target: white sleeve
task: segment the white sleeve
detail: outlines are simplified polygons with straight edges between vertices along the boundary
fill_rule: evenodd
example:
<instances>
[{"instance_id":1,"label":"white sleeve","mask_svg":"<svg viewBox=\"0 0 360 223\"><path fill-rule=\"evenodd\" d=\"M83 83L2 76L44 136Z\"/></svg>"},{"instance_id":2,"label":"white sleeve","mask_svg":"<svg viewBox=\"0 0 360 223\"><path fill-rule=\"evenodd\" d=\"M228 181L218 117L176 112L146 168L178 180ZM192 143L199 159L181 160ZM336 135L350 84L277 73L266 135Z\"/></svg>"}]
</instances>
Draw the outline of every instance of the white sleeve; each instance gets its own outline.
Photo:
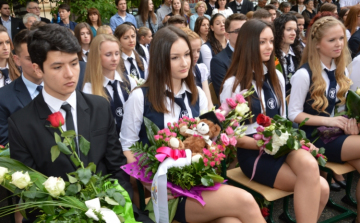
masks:
<instances>
[{"instance_id":1,"label":"white sleeve","mask_svg":"<svg viewBox=\"0 0 360 223\"><path fill-rule=\"evenodd\" d=\"M304 68L300 68L302 69L297 70L293 76L291 77L290 81L292 85L289 103L288 108L288 117L292 122L302 111L303 113L303 106L305 102L307 94L309 90L310 79L307 70Z\"/></svg>"},{"instance_id":2,"label":"white sleeve","mask_svg":"<svg viewBox=\"0 0 360 223\"><path fill-rule=\"evenodd\" d=\"M203 63L199 63L201 64L197 64L198 67L200 71L201 75L201 83L203 83L203 82L208 80L210 74L205 64Z\"/></svg>"},{"instance_id":3,"label":"white sleeve","mask_svg":"<svg viewBox=\"0 0 360 223\"><path fill-rule=\"evenodd\" d=\"M235 80L235 77L229 77L224 83L222 91L220 94L220 103L223 103L227 98L231 98L233 91L232 91ZM240 92L240 85L236 87L235 92Z\"/></svg>"},{"instance_id":4,"label":"white sleeve","mask_svg":"<svg viewBox=\"0 0 360 223\"><path fill-rule=\"evenodd\" d=\"M199 101L200 115L203 112L205 112L209 110L208 107L208 101L205 93L201 88L197 86L199 97Z\"/></svg>"},{"instance_id":5,"label":"white sleeve","mask_svg":"<svg viewBox=\"0 0 360 223\"><path fill-rule=\"evenodd\" d=\"M148 65L146 61L144 60L146 59L141 58L143 62L144 66L144 76L145 78L143 79L147 80L148 76Z\"/></svg>"},{"instance_id":6,"label":"white sleeve","mask_svg":"<svg viewBox=\"0 0 360 223\"><path fill-rule=\"evenodd\" d=\"M124 107L124 114L121 129L120 136L120 140L122 145L123 151L128 151L130 146L139 140L139 134L143 120L144 104L144 96L142 91L139 87L131 93Z\"/></svg>"},{"instance_id":7,"label":"white sleeve","mask_svg":"<svg viewBox=\"0 0 360 223\"><path fill-rule=\"evenodd\" d=\"M83 88L83 92L88 94L92 94L91 83L85 83Z\"/></svg>"},{"instance_id":8,"label":"white sleeve","mask_svg":"<svg viewBox=\"0 0 360 223\"><path fill-rule=\"evenodd\" d=\"M347 40L349 40L351 36L351 34L349 30L347 28L346 30L346 34Z\"/></svg>"},{"instance_id":9,"label":"white sleeve","mask_svg":"<svg viewBox=\"0 0 360 223\"><path fill-rule=\"evenodd\" d=\"M212 14L211 16L216 15L214 14L218 13L218 9L214 8L216 9L213 9Z\"/></svg>"},{"instance_id":10,"label":"white sleeve","mask_svg":"<svg viewBox=\"0 0 360 223\"><path fill-rule=\"evenodd\" d=\"M360 70L360 56L356 56L353 61L348 65L348 69L350 74L350 79L351 79L353 83L350 88L351 90L356 91L357 88L360 87L360 74L357 72L355 72Z\"/></svg>"},{"instance_id":11,"label":"white sleeve","mask_svg":"<svg viewBox=\"0 0 360 223\"><path fill-rule=\"evenodd\" d=\"M282 93L283 101L285 106L284 107L283 109L281 106L280 110L281 114L282 117L286 118L286 96L285 81L284 77L282 73L276 69L276 71L279 81Z\"/></svg>"},{"instance_id":12,"label":"white sleeve","mask_svg":"<svg viewBox=\"0 0 360 223\"><path fill-rule=\"evenodd\" d=\"M200 50L203 62L206 66L207 67L209 72L210 72L210 63L212 58L212 54L210 48L205 44L202 45Z\"/></svg>"}]
</instances>

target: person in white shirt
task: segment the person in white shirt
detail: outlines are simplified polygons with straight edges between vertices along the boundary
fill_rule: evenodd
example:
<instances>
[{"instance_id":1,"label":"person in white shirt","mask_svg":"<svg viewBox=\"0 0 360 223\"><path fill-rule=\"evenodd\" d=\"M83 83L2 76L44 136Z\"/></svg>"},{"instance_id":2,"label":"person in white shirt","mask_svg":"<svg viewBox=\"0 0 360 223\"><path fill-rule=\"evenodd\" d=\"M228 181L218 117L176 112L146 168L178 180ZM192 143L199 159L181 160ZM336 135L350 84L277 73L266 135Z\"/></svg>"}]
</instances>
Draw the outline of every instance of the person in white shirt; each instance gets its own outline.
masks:
<instances>
[{"instance_id":1,"label":"person in white shirt","mask_svg":"<svg viewBox=\"0 0 360 223\"><path fill-rule=\"evenodd\" d=\"M120 64L121 69L125 74L130 75L130 74L138 78L147 79L148 73L148 66L146 61L134 50L136 45L136 34L135 29L133 26L126 24L122 24L115 29L114 36L119 39L121 47L122 54L121 56L123 60Z\"/></svg>"},{"instance_id":2,"label":"person in white shirt","mask_svg":"<svg viewBox=\"0 0 360 223\"><path fill-rule=\"evenodd\" d=\"M153 38L152 33L150 29L146 27L142 27L138 30L139 40L140 46L141 46L145 53L147 63L149 63L149 58L150 60L149 53L149 49L152 38Z\"/></svg>"},{"instance_id":3,"label":"person in white shirt","mask_svg":"<svg viewBox=\"0 0 360 223\"><path fill-rule=\"evenodd\" d=\"M221 13L226 18L231 15L233 14L233 12L231 8L227 7L226 8L227 1L225 0L217 0L217 2L219 6L219 8L215 8L212 12L212 15L215 15L217 13Z\"/></svg>"},{"instance_id":4,"label":"person in white shirt","mask_svg":"<svg viewBox=\"0 0 360 223\"><path fill-rule=\"evenodd\" d=\"M285 82L282 74L275 69L273 46L274 37L271 26L267 23L261 20L250 20L243 25L240 30L232 58L232 62L227 72L220 96L220 102L224 102L227 98L231 98L234 93L238 93L242 90L254 87L255 93L246 99L248 102L254 118L245 121L247 128L246 135L238 140L237 147L237 156L240 167L247 177L251 178L253 171L254 163L256 158L259 154L259 149L253 136L256 132L257 125L256 118L259 114L266 113L267 116L272 117L279 114L286 119L285 90ZM294 202L296 222L316 222L320 216L328 200L329 194L329 187L325 179L319 176L319 168L317 162L307 150L300 149L293 151L286 155L276 158L268 154L264 154L260 157L253 180L271 187L287 191L294 191ZM310 144L310 149L317 149Z\"/></svg>"},{"instance_id":5,"label":"person in white shirt","mask_svg":"<svg viewBox=\"0 0 360 223\"><path fill-rule=\"evenodd\" d=\"M208 103L204 92L198 87L196 87L194 77L191 70L192 58L191 47L188 39L185 33L176 27L169 26L159 30L154 37L152 45L156 51L156 56L154 50L150 50L151 58L157 57L159 60L150 60L150 69L149 77L144 85L140 88L135 89L131 94L125 108L125 112L120 137L123 146L124 154L126 154L129 163L133 162L134 158L129 148L133 144L138 141L147 142L147 138L143 124L144 115L152 121L161 129L167 128L166 123L178 121L184 115L193 118L198 117L201 110L207 110ZM206 202L206 206L201 206L194 199L187 197L182 197L178 204L174 220L181 222L207 222L215 220L225 222L265 222L253 197L247 192L239 188L227 185L221 185L219 189L215 191L202 192L202 197ZM182 103L177 101L176 99L180 99Z\"/></svg>"},{"instance_id":6,"label":"person in white shirt","mask_svg":"<svg viewBox=\"0 0 360 223\"><path fill-rule=\"evenodd\" d=\"M328 161L341 163L345 161L360 171L360 152L358 146L360 142L359 129L355 119L351 119L341 116L334 116L335 110L335 106L338 106L337 111L340 112L344 110L347 92L350 88L351 83L346 67L351 59L346 42L345 28L341 22L335 18L328 16L320 19L316 21L308 32L309 36L301 62L302 66L291 79L291 83L297 85L291 91L288 116L290 120L299 123L308 118L305 124L301 129L305 131L307 137L311 142L318 136L311 136L314 129L321 126L333 127L337 127L343 130L344 134L338 137L330 142L326 143L320 137L314 144L318 147L324 147ZM359 201L360 195L360 190L357 188L356 196ZM360 205L358 204L357 210L360 211ZM356 222L360 222L358 217Z\"/></svg>"},{"instance_id":7,"label":"person in white shirt","mask_svg":"<svg viewBox=\"0 0 360 223\"><path fill-rule=\"evenodd\" d=\"M131 91L137 86L135 81L122 73L119 66L121 55L119 42L113 35L99 35L94 38L90 47L92 53L88 56L88 62L85 74L83 92L101 96L107 99L110 103L116 126L117 132L119 135L125 105Z\"/></svg>"},{"instance_id":8,"label":"person in white shirt","mask_svg":"<svg viewBox=\"0 0 360 223\"><path fill-rule=\"evenodd\" d=\"M358 71L360 70L360 56L356 56L353 60L348 66L348 68L350 75L350 79L352 80L352 84L350 88L351 90L356 91L359 87L360 89L360 76Z\"/></svg>"},{"instance_id":9,"label":"person in white shirt","mask_svg":"<svg viewBox=\"0 0 360 223\"><path fill-rule=\"evenodd\" d=\"M74 31L76 39L77 38L82 49L81 52L78 53L79 60L86 62L90 51L90 45L93 38L93 34L91 30L91 28L87 23L83 22L76 25Z\"/></svg>"},{"instance_id":10,"label":"person in white shirt","mask_svg":"<svg viewBox=\"0 0 360 223\"><path fill-rule=\"evenodd\" d=\"M157 11L157 18L158 28L160 28L166 25L166 21L164 21L165 17L168 17L167 20L170 16L167 15L170 13L171 13L171 0L163 0L162 3L162 4L158 10Z\"/></svg>"}]
</instances>

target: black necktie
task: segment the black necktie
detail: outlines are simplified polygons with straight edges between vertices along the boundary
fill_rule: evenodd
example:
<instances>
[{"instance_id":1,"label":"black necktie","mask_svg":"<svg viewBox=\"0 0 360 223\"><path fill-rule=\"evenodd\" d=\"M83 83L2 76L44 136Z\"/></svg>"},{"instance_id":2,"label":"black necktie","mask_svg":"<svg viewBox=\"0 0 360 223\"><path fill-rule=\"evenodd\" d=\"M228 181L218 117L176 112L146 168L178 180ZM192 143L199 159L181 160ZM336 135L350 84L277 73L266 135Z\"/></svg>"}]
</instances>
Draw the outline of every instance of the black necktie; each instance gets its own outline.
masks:
<instances>
[{"instance_id":1,"label":"black necktie","mask_svg":"<svg viewBox=\"0 0 360 223\"><path fill-rule=\"evenodd\" d=\"M127 59L130 63L130 70L129 74L131 74L137 77L138 78L140 78L140 76L133 62L133 58L129 57Z\"/></svg>"},{"instance_id":2,"label":"black necktie","mask_svg":"<svg viewBox=\"0 0 360 223\"><path fill-rule=\"evenodd\" d=\"M291 66L291 55L289 54L286 56L285 57L287 65L287 74L288 76L291 72L293 75L294 71Z\"/></svg>"},{"instance_id":3,"label":"black necktie","mask_svg":"<svg viewBox=\"0 0 360 223\"><path fill-rule=\"evenodd\" d=\"M89 53L89 52L86 52L85 54L87 58Z\"/></svg>"},{"instance_id":4,"label":"black necktie","mask_svg":"<svg viewBox=\"0 0 360 223\"><path fill-rule=\"evenodd\" d=\"M329 105L334 104L335 106L336 94L336 88L337 84L335 76L335 70L331 71L329 71L326 69L324 69L327 74L330 81L327 97ZM330 113L331 114L332 110Z\"/></svg>"},{"instance_id":5,"label":"black necktie","mask_svg":"<svg viewBox=\"0 0 360 223\"><path fill-rule=\"evenodd\" d=\"M7 85L11 83L11 80L9 76L9 72L7 68L6 69L2 69L1 72L4 78L4 85Z\"/></svg>"},{"instance_id":6,"label":"black necktie","mask_svg":"<svg viewBox=\"0 0 360 223\"><path fill-rule=\"evenodd\" d=\"M113 99L111 102L111 107L113 115L116 121L116 129L119 134L120 132L120 130L122 121L123 113L123 105L121 101L117 86L118 86L118 82L116 79L112 84L110 80L108 84L109 85L113 88Z\"/></svg>"},{"instance_id":7,"label":"black necktie","mask_svg":"<svg viewBox=\"0 0 360 223\"><path fill-rule=\"evenodd\" d=\"M36 88L36 90L40 93L42 91L43 87L42 85L38 85Z\"/></svg>"},{"instance_id":8,"label":"black necktie","mask_svg":"<svg viewBox=\"0 0 360 223\"><path fill-rule=\"evenodd\" d=\"M263 83L263 89L265 98L266 110L266 115L270 117L271 118L278 114L278 109L277 104L274 93L273 93L268 76L268 74L266 74L265 77L265 79Z\"/></svg>"},{"instance_id":9,"label":"black necktie","mask_svg":"<svg viewBox=\"0 0 360 223\"><path fill-rule=\"evenodd\" d=\"M188 112L184 101L185 95L185 93L183 93L180 98L174 97L174 100L177 105L181 108L179 116L179 119L184 117L185 116L189 117L189 113ZM168 96L172 94L169 91L168 90L167 93Z\"/></svg>"},{"instance_id":10,"label":"black necktie","mask_svg":"<svg viewBox=\"0 0 360 223\"><path fill-rule=\"evenodd\" d=\"M65 123L67 132L69 130L74 130L75 132L75 128L72 114L71 109L71 105L69 104L64 104L60 107L66 112L66 116Z\"/></svg>"}]
</instances>

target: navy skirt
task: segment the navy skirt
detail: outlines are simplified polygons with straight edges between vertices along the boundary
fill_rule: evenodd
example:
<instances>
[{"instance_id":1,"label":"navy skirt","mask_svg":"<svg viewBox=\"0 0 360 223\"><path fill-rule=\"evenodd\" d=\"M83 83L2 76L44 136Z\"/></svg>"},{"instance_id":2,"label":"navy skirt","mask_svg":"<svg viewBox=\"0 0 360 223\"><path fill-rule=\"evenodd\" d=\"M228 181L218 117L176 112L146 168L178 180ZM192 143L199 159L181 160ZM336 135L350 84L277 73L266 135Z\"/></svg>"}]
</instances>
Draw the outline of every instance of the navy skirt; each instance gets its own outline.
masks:
<instances>
[{"instance_id":1,"label":"navy skirt","mask_svg":"<svg viewBox=\"0 0 360 223\"><path fill-rule=\"evenodd\" d=\"M177 209L175 214L174 219L175 220L181 223L186 223L185 210L185 206L187 198L186 196L183 196L179 198L179 201Z\"/></svg>"}]
</instances>

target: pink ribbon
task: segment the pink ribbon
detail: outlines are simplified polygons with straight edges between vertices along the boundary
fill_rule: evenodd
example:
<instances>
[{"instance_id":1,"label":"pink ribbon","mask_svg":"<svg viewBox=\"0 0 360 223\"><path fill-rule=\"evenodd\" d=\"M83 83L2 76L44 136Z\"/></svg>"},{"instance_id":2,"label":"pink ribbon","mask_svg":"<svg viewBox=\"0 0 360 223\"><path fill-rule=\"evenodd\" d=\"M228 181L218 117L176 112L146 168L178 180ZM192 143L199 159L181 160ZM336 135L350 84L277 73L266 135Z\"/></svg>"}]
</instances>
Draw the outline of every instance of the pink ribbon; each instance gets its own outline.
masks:
<instances>
[{"instance_id":1,"label":"pink ribbon","mask_svg":"<svg viewBox=\"0 0 360 223\"><path fill-rule=\"evenodd\" d=\"M264 146L261 146L259 152L259 154L254 163L252 175L250 181L252 180L255 174L258 162L260 158L264 151Z\"/></svg>"},{"instance_id":2,"label":"pink ribbon","mask_svg":"<svg viewBox=\"0 0 360 223\"><path fill-rule=\"evenodd\" d=\"M155 155L156 158L161 162L163 162L165 158L170 157L174 159L175 160L179 159L177 158L182 158L186 157L186 154L184 150L173 149L169 147L161 147L156 150L158 154Z\"/></svg>"}]
</instances>

